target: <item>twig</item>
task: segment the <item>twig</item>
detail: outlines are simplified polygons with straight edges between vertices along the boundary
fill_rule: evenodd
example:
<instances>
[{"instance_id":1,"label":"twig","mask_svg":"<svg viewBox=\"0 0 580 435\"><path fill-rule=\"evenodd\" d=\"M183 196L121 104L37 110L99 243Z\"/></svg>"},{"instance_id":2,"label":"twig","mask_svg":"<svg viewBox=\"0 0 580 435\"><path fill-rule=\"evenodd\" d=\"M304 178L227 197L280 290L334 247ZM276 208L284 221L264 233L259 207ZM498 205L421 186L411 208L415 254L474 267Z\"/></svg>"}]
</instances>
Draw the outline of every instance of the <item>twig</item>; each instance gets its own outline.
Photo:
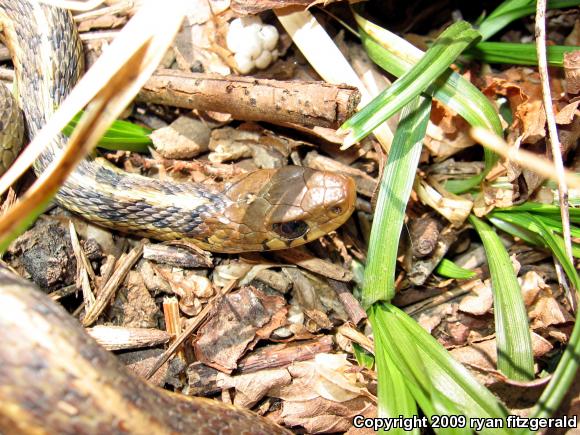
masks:
<instances>
[{"instance_id":1,"label":"twig","mask_svg":"<svg viewBox=\"0 0 580 435\"><path fill-rule=\"evenodd\" d=\"M72 221L69 221L69 226L70 238L77 264L77 281L79 282L83 292L83 297L85 304L88 308L92 307L95 302L95 297L92 291L89 279L89 274L92 282L95 283L95 276L92 267L80 245L76 230Z\"/></svg>"},{"instance_id":2,"label":"twig","mask_svg":"<svg viewBox=\"0 0 580 435\"><path fill-rule=\"evenodd\" d=\"M173 70L162 70L156 72L146 83L138 95L137 100L153 103L165 104L184 108L229 113L236 119L240 120L295 123L303 125L336 128L352 115L360 99L360 93L356 88L342 84L337 85L321 82L283 81L264 79L256 79L252 77L226 76Z\"/></svg>"},{"instance_id":3,"label":"twig","mask_svg":"<svg viewBox=\"0 0 580 435\"><path fill-rule=\"evenodd\" d=\"M288 7L306 8L318 2L311 0L233 0L230 7L236 14L247 15L257 14L265 11Z\"/></svg>"},{"instance_id":4,"label":"twig","mask_svg":"<svg viewBox=\"0 0 580 435\"><path fill-rule=\"evenodd\" d=\"M361 102L359 107L363 107L371 101L374 95L369 91L326 31L309 11L301 11L286 13L287 11L274 10L280 22L291 37L293 41L313 67L324 80L330 83L346 83L357 87L361 93ZM387 153L390 148L393 136L387 124L383 123L372 132ZM343 149L349 148L343 145Z\"/></svg>"},{"instance_id":5,"label":"twig","mask_svg":"<svg viewBox=\"0 0 580 435\"><path fill-rule=\"evenodd\" d=\"M85 317L82 321L83 326L88 326L95 322L106 307L113 296L116 290L122 282L129 271L142 255L143 247L143 243L140 243L138 246L128 253L124 259L119 261L119 265L111 277L103 287L97 296L95 303L90 307L88 307Z\"/></svg>"},{"instance_id":6,"label":"twig","mask_svg":"<svg viewBox=\"0 0 580 435\"><path fill-rule=\"evenodd\" d=\"M118 350L134 349L152 347L166 343L172 338L172 334L162 330L151 328L144 328L126 327L107 325L98 325L91 328L87 328L86 332L90 335L102 346L106 349L111 351Z\"/></svg>"},{"instance_id":7,"label":"twig","mask_svg":"<svg viewBox=\"0 0 580 435\"><path fill-rule=\"evenodd\" d=\"M546 25L545 20L546 0L537 0L536 5L535 33L537 57L538 57L538 67L542 89L543 103L547 121L549 138L558 184L558 195L563 231L563 236L567 257L573 264L570 224L568 208L568 189L564 175L564 167L562 159L560 143L558 135L552 103L551 90L550 91L546 49ZM569 293L568 297L573 307L575 307L575 298Z\"/></svg>"},{"instance_id":8,"label":"twig","mask_svg":"<svg viewBox=\"0 0 580 435\"><path fill-rule=\"evenodd\" d=\"M199 314L175 340L170 346L157 360L146 374L144 379L150 379L159 369L193 333L202 323L210 312L211 312L219 301L237 285L237 278L229 282L203 309Z\"/></svg>"}]
</instances>

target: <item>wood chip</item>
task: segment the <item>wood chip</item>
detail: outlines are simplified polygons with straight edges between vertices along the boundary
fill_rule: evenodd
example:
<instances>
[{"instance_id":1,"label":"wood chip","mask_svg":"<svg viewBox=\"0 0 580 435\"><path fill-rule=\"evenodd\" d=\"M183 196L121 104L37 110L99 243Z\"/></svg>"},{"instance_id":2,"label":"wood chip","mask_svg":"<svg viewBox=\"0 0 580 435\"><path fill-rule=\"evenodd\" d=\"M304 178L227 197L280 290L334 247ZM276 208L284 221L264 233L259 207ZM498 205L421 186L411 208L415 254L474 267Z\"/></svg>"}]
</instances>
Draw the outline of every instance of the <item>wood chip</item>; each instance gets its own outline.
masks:
<instances>
[{"instance_id":1,"label":"wood chip","mask_svg":"<svg viewBox=\"0 0 580 435\"><path fill-rule=\"evenodd\" d=\"M353 276L351 272L343 267L322 259L318 258L311 254L303 247L288 249L287 250L275 251L274 255L283 261L291 263L322 276L344 282L348 282L352 280Z\"/></svg>"}]
</instances>

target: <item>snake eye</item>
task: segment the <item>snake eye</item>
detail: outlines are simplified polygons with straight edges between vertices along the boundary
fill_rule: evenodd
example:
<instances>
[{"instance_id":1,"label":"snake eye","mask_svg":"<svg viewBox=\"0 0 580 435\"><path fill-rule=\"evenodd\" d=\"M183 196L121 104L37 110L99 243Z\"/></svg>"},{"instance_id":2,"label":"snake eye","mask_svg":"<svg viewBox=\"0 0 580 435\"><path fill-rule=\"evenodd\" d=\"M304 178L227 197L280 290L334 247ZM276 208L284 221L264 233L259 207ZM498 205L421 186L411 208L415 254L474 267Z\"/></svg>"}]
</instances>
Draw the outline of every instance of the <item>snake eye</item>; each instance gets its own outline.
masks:
<instances>
[{"instance_id":1,"label":"snake eye","mask_svg":"<svg viewBox=\"0 0 580 435\"><path fill-rule=\"evenodd\" d=\"M285 239L292 240L301 237L307 233L309 229L308 224L300 220L292 221L273 224L272 230Z\"/></svg>"}]
</instances>

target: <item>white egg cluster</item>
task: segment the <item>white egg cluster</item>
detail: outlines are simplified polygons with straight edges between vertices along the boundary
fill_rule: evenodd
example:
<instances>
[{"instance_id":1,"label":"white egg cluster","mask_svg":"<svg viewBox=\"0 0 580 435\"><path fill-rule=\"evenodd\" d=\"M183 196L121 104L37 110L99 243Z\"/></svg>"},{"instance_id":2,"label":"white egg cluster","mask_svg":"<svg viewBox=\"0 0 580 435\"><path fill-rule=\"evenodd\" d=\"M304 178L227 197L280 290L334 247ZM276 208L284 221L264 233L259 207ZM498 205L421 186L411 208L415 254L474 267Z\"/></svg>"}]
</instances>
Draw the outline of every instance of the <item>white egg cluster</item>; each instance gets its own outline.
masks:
<instances>
[{"instance_id":1,"label":"white egg cluster","mask_svg":"<svg viewBox=\"0 0 580 435\"><path fill-rule=\"evenodd\" d=\"M271 25L264 25L259 16L247 16L249 17L237 18L230 23L226 41L228 49L233 52L237 67L240 73L245 74L249 73L253 68L263 69L267 67L278 58L279 53L276 47L278 42L279 36L277 29Z\"/></svg>"}]
</instances>

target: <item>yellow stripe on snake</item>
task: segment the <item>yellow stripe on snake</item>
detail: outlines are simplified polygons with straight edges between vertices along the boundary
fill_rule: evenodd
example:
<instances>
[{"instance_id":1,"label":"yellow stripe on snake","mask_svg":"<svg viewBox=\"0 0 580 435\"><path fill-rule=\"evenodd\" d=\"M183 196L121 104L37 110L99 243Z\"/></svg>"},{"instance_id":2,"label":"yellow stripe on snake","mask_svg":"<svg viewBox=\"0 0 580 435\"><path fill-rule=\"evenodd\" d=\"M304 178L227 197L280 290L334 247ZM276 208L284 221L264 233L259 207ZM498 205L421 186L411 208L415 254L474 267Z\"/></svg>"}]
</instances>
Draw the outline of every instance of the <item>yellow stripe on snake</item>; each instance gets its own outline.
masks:
<instances>
[{"instance_id":1,"label":"yellow stripe on snake","mask_svg":"<svg viewBox=\"0 0 580 435\"><path fill-rule=\"evenodd\" d=\"M59 204L99 225L160 240L187 239L206 250L229 253L283 249L312 241L335 229L347 220L354 208L355 188L352 179L334 173L293 166L252 172L216 187L193 183L175 183L127 173L98 158L92 157L82 162L61 188L56 199ZM80 40L69 12L28 0L0 0L0 23L15 66L18 102L24 114L26 130L29 137L33 137L67 95L82 73L83 58ZM67 139L61 134L35 163L35 172L41 173ZM0 124L6 127L0 136L13 141L18 132L17 116L0 110ZM0 146L0 162L15 154L15 145L9 142Z\"/></svg>"}]
</instances>

